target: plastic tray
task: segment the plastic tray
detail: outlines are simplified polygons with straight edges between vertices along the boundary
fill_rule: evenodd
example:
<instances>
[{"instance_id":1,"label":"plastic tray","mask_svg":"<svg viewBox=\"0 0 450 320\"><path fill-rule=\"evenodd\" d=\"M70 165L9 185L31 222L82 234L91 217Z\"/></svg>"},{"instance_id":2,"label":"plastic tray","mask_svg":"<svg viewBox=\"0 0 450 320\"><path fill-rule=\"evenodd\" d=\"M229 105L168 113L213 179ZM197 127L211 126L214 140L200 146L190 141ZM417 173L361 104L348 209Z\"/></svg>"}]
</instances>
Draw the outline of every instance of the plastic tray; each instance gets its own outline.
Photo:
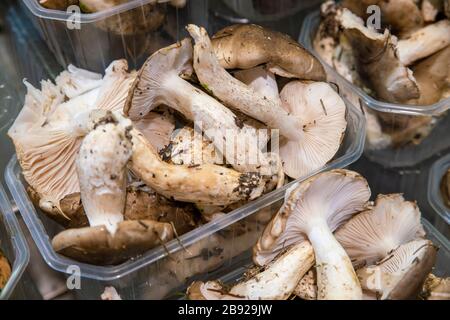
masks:
<instances>
[{"instance_id":1,"label":"plastic tray","mask_svg":"<svg viewBox=\"0 0 450 320\"><path fill-rule=\"evenodd\" d=\"M425 219L422 219L422 223L426 232L426 238L432 241L435 245L439 247L436 261L435 266L432 272L435 275L439 277L449 277L450 273L450 243L448 239L447 239ZM230 272L226 274L219 274L219 277L209 277L205 280L215 280L219 279L222 283L230 285L237 282L241 280L244 274L247 270L253 266L252 258L248 258L248 260L243 262L243 265Z\"/></svg>"},{"instance_id":2,"label":"plastic tray","mask_svg":"<svg viewBox=\"0 0 450 320\"><path fill-rule=\"evenodd\" d=\"M188 1L184 9L176 9L168 5L166 0L133 0L103 11L89 14L52 10L40 6L37 0L21 0L21 5L60 64L65 68L69 64L73 64L78 67L102 73L112 60L123 58L127 59L131 68L138 68L150 54L162 47L167 46L179 40L180 35L184 33L184 25L188 22L204 24L204 20L207 15L207 8L204 4L205 0ZM156 3L167 13L162 26L154 31L138 31L124 34L122 27L133 23L139 20L148 26L151 21L145 14L146 7ZM130 12L134 12L135 16L131 22L129 16ZM79 28L74 28L74 23L79 23Z\"/></svg>"},{"instance_id":3,"label":"plastic tray","mask_svg":"<svg viewBox=\"0 0 450 320\"><path fill-rule=\"evenodd\" d=\"M356 105L361 104L375 111L392 114L392 117L402 115L425 116L435 116L437 123L430 135L423 140L419 145L412 145L400 148L393 148L389 147L375 150L366 145L365 155L371 160L389 168L410 167L417 165L435 154L444 150L450 147L450 139L442 139L443 136L447 134L450 127L450 115L445 115L445 113L450 107L450 98L441 101L435 104L427 106L409 105L388 103L377 100L370 96L360 88L354 85L341 76L330 66L325 63L314 51L312 43L318 27L320 23L320 11L315 11L307 16L304 21L299 40L309 51L313 53L321 60L325 67L330 81L336 82L340 89L342 94Z\"/></svg>"},{"instance_id":4,"label":"plastic tray","mask_svg":"<svg viewBox=\"0 0 450 320\"><path fill-rule=\"evenodd\" d=\"M28 264L30 253L24 235L21 230L18 222L11 208L11 205L3 188L0 184L0 248L10 263L12 268L11 276L3 290L0 291L0 300L12 298L15 298L14 291L20 280Z\"/></svg>"},{"instance_id":5,"label":"plastic tray","mask_svg":"<svg viewBox=\"0 0 450 320\"><path fill-rule=\"evenodd\" d=\"M10 162L5 173L5 179L27 226L44 259L50 267L58 271L70 274L70 267L75 265L81 276L81 288L75 292L82 299L98 299L105 286L110 285L114 286L124 299L160 299L170 296L179 291L184 291L186 285L197 277L204 277L216 271L223 274L228 270L233 270L249 257L252 247L268 221L281 205L285 191L289 185L264 196L208 224L202 226L161 247L152 250L135 259L117 266L103 267L83 264L56 254L51 245L51 238L62 229L33 206L26 192L19 165L15 157ZM363 115L347 101L347 131L340 150L333 161L315 173L334 168L343 168L357 160L362 154L365 136L365 121Z\"/></svg>"},{"instance_id":6,"label":"plastic tray","mask_svg":"<svg viewBox=\"0 0 450 320\"><path fill-rule=\"evenodd\" d=\"M450 154L447 155L439 160L431 167L429 175L428 192L428 199L430 204L446 223L450 225L450 208L446 206L443 200L442 195L440 188L441 183L443 178L447 172L450 168Z\"/></svg>"}]
</instances>

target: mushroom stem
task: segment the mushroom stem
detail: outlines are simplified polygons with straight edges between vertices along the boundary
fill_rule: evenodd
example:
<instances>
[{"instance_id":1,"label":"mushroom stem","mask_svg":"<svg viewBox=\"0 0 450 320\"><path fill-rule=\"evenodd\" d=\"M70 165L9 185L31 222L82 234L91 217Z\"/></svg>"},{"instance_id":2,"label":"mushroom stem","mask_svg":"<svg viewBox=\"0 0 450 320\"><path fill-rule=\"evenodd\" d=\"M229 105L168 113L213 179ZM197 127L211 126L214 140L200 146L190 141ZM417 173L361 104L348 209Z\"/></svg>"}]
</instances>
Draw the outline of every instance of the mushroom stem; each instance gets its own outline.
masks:
<instances>
[{"instance_id":1,"label":"mushroom stem","mask_svg":"<svg viewBox=\"0 0 450 320\"><path fill-rule=\"evenodd\" d=\"M333 235L326 223L318 223L307 232L308 238L315 249L316 261L316 266L318 282L318 300L362 300L362 290L351 262L345 251Z\"/></svg>"},{"instance_id":2,"label":"mushroom stem","mask_svg":"<svg viewBox=\"0 0 450 320\"><path fill-rule=\"evenodd\" d=\"M400 61L407 67L416 61L429 56L444 48L450 44L450 20L445 19L418 30L413 33L406 39L398 41L397 48Z\"/></svg>"},{"instance_id":3,"label":"mushroom stem","mask_svg":"<svg viewBox=\"0 0 450 320\"><path fill-rule=\"evenodd\" d=\"M85 211L91 227L100 226L105 226L110 233L114 235L118 223L122 222L124 218L123 213L125 207L126 197L126 165L131 156L131 142L126 127L121 126L111 117L110 117L97 124L93 131L88 134L84 139L81 145L77 162L77 169L80 185L81 197ZM131 121L127 124L131 125Z\"/></svg>"},{"instance_id":4,"label":"mushroom stem","mask_svg":"<svg viewBox=\"0 0 450 320\"><path fill-rule=\"evenodd\" d=\"M244 296L252 300L284 300L290 297L292 293L301 279L314 264L314 252L311 245L308 241L304 241L291 248L277 259L272 264L268 266L266 270L247 281L238 284L231 289L230 293L234 295Z\"/></svg>"},{"instance_id":5,"label":"mushroom stem","mask_svg":"<svg viewBox=\"0 0 450 320\"><path fill-rule=\"evenodd\" d=\"M212 165L207 164L193 167L181 165L171 165L161 160L155 150L143 136L141 133L134 129L130 131L132 137L133 147L133 151L129 167L140 179L155 191L167 197L180 201L205 204L210 205L228 205L241 200L253 199L261 195L265 184L258 173L240 173L222 166Z\"/></svg>"},{"instance_id":6,"label":"mushroom stem","mask_svg":"<svg viewBox=\"0 0 450 320\"><path fill-rule=\"evenodd\" d=\"M301 128L301 122L299 118L290 116L288 112L283 109L280 103L258 92L230 75L220 64L213 50L211 42L205 29L191 24L186 28L195 41L194 52L194 69L202 85L210 90L212 94L222 101L225 105L242 112L266 124L270 127L280 130L280 134L290 139L301 139L298 128Z\"/></svg>"}]
</instances>

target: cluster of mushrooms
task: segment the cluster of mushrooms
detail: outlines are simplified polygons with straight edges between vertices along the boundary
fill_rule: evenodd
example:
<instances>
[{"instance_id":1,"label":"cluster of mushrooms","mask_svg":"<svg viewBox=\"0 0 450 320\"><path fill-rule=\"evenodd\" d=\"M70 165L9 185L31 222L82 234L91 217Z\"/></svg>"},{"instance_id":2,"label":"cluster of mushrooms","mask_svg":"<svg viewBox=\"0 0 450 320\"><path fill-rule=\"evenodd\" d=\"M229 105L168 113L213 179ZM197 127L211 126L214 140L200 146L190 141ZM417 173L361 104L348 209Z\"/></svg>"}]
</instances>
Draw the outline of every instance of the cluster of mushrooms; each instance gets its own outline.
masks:
<instances>
[{"instance_id":1,"label":"cluster of mushrooms","mask_svg":"<svg viewBox=\"0 0 450 320\"><path fill-rule=\"evenodd\" d=\"M249 269L242 280L235 284L225 285L219 281L195 282L187 289L187 296L191 299L215 300L250 299L287 299L293 297L309 300L414 299L450 299L450 278L439 278L431 274L436 259L437 249L430 240L426 240L424 230L421 224L421 213L416 203L405 200L401 194L379 195L374 202L370 202L371 192L367 182L360 174L347 170L332 170L314 176L306 181L296 184L287 191L283 205L266 227L253 249L253 261L256 266Z\"/></svg>"},{"instance_id":2,"label":"cluster of mushrooms","mask_svg":"<svg viewBox=\"0 0 450 320\"><path fill-rule=\"evenodd\" d=\"M337 4L333 1L328 1L322 4L321 11L322 20L314 40L314 49L322 59L346 79L381 101L392 103L428 106L450 97L450 0L393 0L389 1L371 0L345 0ZM428 116L414 116L396 115L372 111L366 108L369 147L376 149L390 146L399 147L409 144L419 144L429 133L438 120ZM366 9L373 4L380 8L382 29L377 30L364 20L371 21Z\"/></svg>"},{"instance_id":3,"label":"cluster of mushrooms","mask_svg":"<svg viewBox=\"0 0 450 320\"><path fill-rule=\"evenodd\" d=\"M450 208L450 169L448 169L447 172L442 179L441 184L441 193L444 200L444 204L448 207Z\"/></svg>"},{"instance_id":4,"label":"cluster of mushrooms","mask_svg":"<svg viewBox=\"0 0 450 320\"><path fill-rule=\"evenodd\" d=\"M11 271L12 273L11 267L7 259L4 255L0 249L0 293L6 285L6 284L11 276Z\"/></svg>"},{"instance_id":5,"label":"cluster of mushrooms","mask_svg":"<svg viewBox=\"0 0 450 320\"><path fill-rule=\"evenodd\" d=\"M147 4L138 6L138 7L122 13L119 15L114 15L96 23L99 28L106 31L110 31L120 35L129 35L140 34L155 31L166 21L166 10L165 3L167 2L175 8L183 8L186 4L186 0L182 0L160 1L156 0ZM59 10L66 11L68 7L75 5L80 7L82 13L92 13L104 11L125 3L130 2L130 0L39 0L40 5L48 9Z\"/></svg>"},{"instance_id":6,"label":"cluster of mushrooms","mask_svg":"<svg viewBox=\"0 0 450 320\"><path fill-rule=\"evenodd\" d=\"M53 238L52 245L57 252L82 262L100 265L118 264L145 252L201 225L216 219L249 201L284 185L285 181L302 177L322 167L334 157L339 148L346 130L346 105L333 86L325 82L326 74L320 62L288 36L253 25L238 25L227 27L210 38L203 28L190 24L187 29L194 41L188 38L156 52L150 56L138 72L129 72L126 60L114 61L107 69L104 76L71 66L52 81L42 81L40 91L25 81L28 90L23 109L8 132L14 143L18 160L32 200L46 214L65 228ZM279 152L269 150L272 135L255 135L256 130L278 132ZM235 141L246 141L236 153ZM250 154L257 156L258 162L247 161ZM227 242L218 236L218 242ZM198 248L201 256L204 248ZM200 134L200 139L191 138Z\"/></svg>"}]
</instances>

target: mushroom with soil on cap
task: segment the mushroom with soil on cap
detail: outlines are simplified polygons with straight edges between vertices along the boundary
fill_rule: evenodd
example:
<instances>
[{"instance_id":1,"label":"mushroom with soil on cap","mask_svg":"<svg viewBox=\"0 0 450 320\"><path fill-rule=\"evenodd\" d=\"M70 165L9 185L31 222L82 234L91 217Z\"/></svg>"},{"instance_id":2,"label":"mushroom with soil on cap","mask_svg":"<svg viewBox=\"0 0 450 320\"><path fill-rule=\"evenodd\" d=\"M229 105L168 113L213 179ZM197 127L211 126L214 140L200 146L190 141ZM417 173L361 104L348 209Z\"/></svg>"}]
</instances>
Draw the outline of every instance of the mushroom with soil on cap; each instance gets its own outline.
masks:
<instances>
[{"instance_id":1,"label":"mushroom with soil on cap","mask_svg":"<svg viewBox=\"0 0 450 320\"><path fill-rule=\"evenodd\" d=\"M83 140L76 163L80 185L81 198L86 215L89 221L89 227L65 230L55 236L51 242L55 251L78 261L96 264L115 264L141 253L173 238L172 225L149 220L124 221L124 213L126 201L127 163L131 157L132 149L132 144L129 132L132 128L129 120L119 124L110 114L95 123L93 129Z\"/></svg>"},{"instance_id":2,"label":"mushroom with soil on cap","mask_svg":"<svg viewBox=\"0 0 450 320\"><path fill-rule=\"evenodd\" d=\"M61 215L67 220L62 207L65 198L80 192L79 181L76 171L75 159L83 138L87 134L86 127L90 113L97 109L116 111L121 109L126 98L129 87L134 79L134 75L127 72L127 63L123 60L113 61L107 69L104 77L82 70L70 66L68 72L64 72L56 79L58 84L54 85L47 81L42 82L42 91L38 90L26 83L28 90L23 108L8 133L15 145L18 161L22 169L22 173L26 181L35 192L39 202L39 207L45 212L51 212L55 215Z\"/></svg>"},{"instance_id":3,"label":"mushroom with soil on cap","mask_svg":"<svg viewBox=\"0 0 450 320\"><path fill-rule=\"evenodd\" d=\"M192 45L190 39L185 39L181 42L159 50L146 61L140 71L136 80L131 89L123 112L133 120L140 119L153 109L162 104L166 105L178 111L191 121L204 132L208 139L212 141L217 149L235 169L241 172L260 172L264 175L272 176L277 174L277 163L269 160L259 149L254 130L241 123L234 114L219 102L184 79L192 74ZM240 143L237 147L234 142Z\"/></svg>"},{"instance_id":4,"label":"mushroom with soil on cap","mask_svg":"<svg viewBox=\"0 0 450 320\"><path fill-rule=\"evenodd\" d=\"M417 299L425 280L432 269L436 259L437 249L430 240L422 239L418 239L402 245L392 252L376 265L366 267L357 270L357 274L363 289L377 294L377 297L382 300L387 299L394 300Z\"/></svg>"},{"instance_id":5,"label":"mushroom with soil on cap","mask_svg":"<svg viewBox=\"0 0 450 320\"><path fill-rule=\"evenodd\" d=\"M355 216L335 232L335 237L344 248L356 268L374 264L383 259L391 252L399 246L415 239L426 236L421 223L421 213L416 203L412 202L406 201L401 194L392 194L390 195L379 195L376 200L374 205L367 210Z\"/></svg>"},{"instance_id":6,"label":"mushroom with soil on cap","mask_svg":"<svg viewBox=\"0 0 450 320\"><path fill-rule=\"evenodd\" d=\"M364 209L370 197L370 190L365 179L357 173L346 170L333 170L315 176L288 190L285 203L266 228L254 248L254 262L258 265L264 265L273 260L275 256L285 248L302 242L306 238L310 241L315 253L318 282L318 299L361 299L362 293L350 260L345 251L333 236L333 232L355 214ZM314 266L310 264L306 270ZM300 277L295 284L299 283Z\"/></svg>"},{"instance_id":7,"label":"mushroom with soil on cap","mask_svg":"<svg viewBox=\"0 0 450 320\"><path fill-rule=\"evenodd\" d=\"M329 145L319 152L324 152L325 156L321 159L315 159L311 165L313 169L318 169L330 160L337 150L346 126L345 119L345 105L341 98L326 84L316 85L312 84L306 89L316 92L308 97L316 96L320 98L305 102L317 103L314 107L318 110L322 110L320 118L328 118L327 113L319 101L324 93L329 95L332 102L328 107L333 115L329 119L322 121L318 119L303 118L299 115L312 107L297 103L292 103L284 108L280 99L272 99L240 81L232 76L222 67L213 51L212 45L205 29L190 24L187 28L195 41L194 52L194 68L201 84L209 89L213 94L227 105L264 123L271 128L280 130L281 139L280 152L284 165L285 173L293 178L298 178L311 172L303 162L307 157L299 157L304 153L308 153L311 149L305 139L304 128L317 126L328 121L339 119L331 134L337 135L330 139L328 135L323 141L327 140L333 144L331 151L325 150ZM309 115L318 114L309 110ZM330 141L337 141L338 146L334 146L335 142ZM310 158L316 158L312 154Z\"/></svg>"}]
</instances>

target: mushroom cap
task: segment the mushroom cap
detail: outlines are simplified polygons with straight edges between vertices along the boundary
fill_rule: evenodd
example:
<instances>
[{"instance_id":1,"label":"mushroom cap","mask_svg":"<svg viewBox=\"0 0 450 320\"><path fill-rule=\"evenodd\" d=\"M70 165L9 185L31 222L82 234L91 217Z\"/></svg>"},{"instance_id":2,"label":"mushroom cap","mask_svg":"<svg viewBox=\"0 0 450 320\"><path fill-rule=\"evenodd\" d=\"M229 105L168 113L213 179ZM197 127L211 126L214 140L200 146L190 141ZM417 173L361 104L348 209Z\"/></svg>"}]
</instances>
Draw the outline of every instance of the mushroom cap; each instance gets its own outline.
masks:
<instances>
[{"instance_id":1,"label":"mushroom cap","mask_svg":"<svg viewBox=\"0 0 450 320\"><path fill-rule=\"evenodd\" d=\"M89 222L85 214L81 199L80 193L69 194L60 200L60 209L56 207L45 207L44 204L40 205L40 198L38 194L29 186L27 188L27 192L34 205L41 208L41 209L45 214L65 228L78 228L88 226Z\"/></svg>"},{"instance_id":2,"label":"mushroom cap","mask_svg":"<svg viewBox=\"0 0 450 320\"><path fill-rule=\"evenodd\" d=\"M187 38L179 42L167 47L161 49L157 51L148 58L139 71L135 80L130 89L123 111L123 113L133 120L137 120L142 118L155 108L163 104L173 107L181 103L166 94L168 90L177 90L171 86L176 85L171 83L169 76L182 77L189 76L193 73L192 62L193 50L191 40ZM165 79L169 79L167 84Z\"/></svg>"},{"instance_id":3,"label":"mushroom cap","mask_svg":"<svg viewBox=\"0 0 450 320\"><path fill-rule=\"evenodd\" d=\"M215 34L212 38L212 42L216 56L217 56L222 67L229 69L250 69L262 64L267 64L269 69L276 74L286 77L307 80L323 81L326 80L326 74L324 68L318 60L298 43L285 34L269 30L257 25L249 24L245 25L234 25L226 27Z\"/></svg>"},{"instance_id":4,"label":"mushroom cap","mask_svg":"<svg viewBox=\"0 0 450 320\"><path fill-rule=\"evenodd\" d=\"M80 191L78 177L76 172L75 159L85 133L87 116L95 109L112 110L120 110L123 106L128 89L135 75L127 73L127 64L125 60L111 62L102 81L98 82L97 75L89 72L74 68L69 68L69 73L73 73L73 84L77 87L66 88L67 80L67 75L59 79L60 84L54 85L49 82L43 82L41 92L27 83L28 90L23 109L8 132L14 143L18 160L21 166L24 178L40 197L42 206L49 208L55 207L61 209L60 200L67 196ZM64 102L65 96L70 93L73 98Z\"/></svg>"},{"instance_id":5,"label":"mushroom cap","mask_svg":"<svg viewBox=\"0 0 450 320\"><path fill-rule=\"evenodd\" d=\"M174 235L172 226L167 223L161 223L156 221L146 220L121 221L118 225L114 236L103 226L79 228L80 229L68 229L61 232L54 237L52 241L52 245L55 251L63 255L74 259L78 261L98 265L109 265L118 264L128 259L145 252L172 239Z\"/></svg>"},{"instance_id":6,"label":"mushroom cap","mask_svg":"<svg viewBox=\"0 0 450 320\"><path fill-rule=\"evenodd\" d=\"M421 213L416 203L412 202L406 201L401 194L378 195L373 207L355 216L335 232L335 237L345 249L355 267L360 267L374 264L382 259L399 246L415 239L424 237L425 233L421 224Z\"/></svg>"},{"instance_id":7,"label":"mushroom cap","mask_svg":"<svg viewBox=\"0 0 450 320\"><path fill-rule=\"evenodd\" d=\"M392 103L403 103L420 96L419 89L410 69L403 65L398 56L396 50L397 42L396 38L392 36L388 30L381 34L372 29L366 28L363 20L344 8L337 16L339 22L343 29L343 33L350 43L353 49L357 62L357 66L362 77L366 79L369 85L376 93L378 97Z\"/></svg>"},{"instance_id":8,"label":"mushroom cap","mask_svg":"<svg viewBox=\"0 0 450 320\"><path fill-rule=\"evenodd\" d=\"M167 112L161 114L154 112L150 112L145 116L141 119L133 121L134 126L139 130L158 152L170 143L170 138L172 134L175 129L175 119L172 115Z\"/></svg>"},{"instance_id":9,"label":"mushroom cap","mask_svg":"<svg viewBox=\"0 0 450 320\"><path fill-rule=\"evenodd\" d=\"M1 251L0 252L0 292L6 285L6 284L11 276L11 271L12 273L11 267L8 261Z\"/></svg>"},{"instance_id":10,"label":"mushroom cap","mask_svg":"<svg viewBox=\"0 0 450 320\"><path fill-rule=\"evenodd\" d=\"M300 130L303 138L298 141L285 139L281 136L280 143L280 156L283 162L283 167L286 174L292 178L296 179L307 175L322 167L332 159L338 151L345 133L347 125L346 118L346 105L340 96L333 89L328 83L320 82L306 83L298 81L292 81L283 88L281 94L281 98L283 105L291 115L300 117L303 127L298 129Z\"/></svg>"},{"instance_id":11,"label":"mushroom cap","mask_svg":"<svg viewBox=\"0 0 450 320\"><path fill-rule=\"evenodd\" d=\"M363 289L375 292L381 296L381 299L399 300L412 299L417 299L419 293L426 278L432 269L436 260L437 249L430 240L423 239L408 242L399 247L374 266L367 267L357 270L357 273Z\"/></svg>"},{"instance_id":12,"label":"mushroom cap","mask_svg":"<svg viewBox=\"0 0 450 320\"><path fill-rule=\"evenodd\" d=\"M332 232L349 220L355 214L363 210L366 206L371 194L367 181L358 173L347 170L332 170L314 176L294 186L286 192L285 202L281 208L266 227L253 250L253 260L256 265L263 266L267 264L285 248L304 241L309 219L325 219Z\"/></svg>"}]
</instances>

